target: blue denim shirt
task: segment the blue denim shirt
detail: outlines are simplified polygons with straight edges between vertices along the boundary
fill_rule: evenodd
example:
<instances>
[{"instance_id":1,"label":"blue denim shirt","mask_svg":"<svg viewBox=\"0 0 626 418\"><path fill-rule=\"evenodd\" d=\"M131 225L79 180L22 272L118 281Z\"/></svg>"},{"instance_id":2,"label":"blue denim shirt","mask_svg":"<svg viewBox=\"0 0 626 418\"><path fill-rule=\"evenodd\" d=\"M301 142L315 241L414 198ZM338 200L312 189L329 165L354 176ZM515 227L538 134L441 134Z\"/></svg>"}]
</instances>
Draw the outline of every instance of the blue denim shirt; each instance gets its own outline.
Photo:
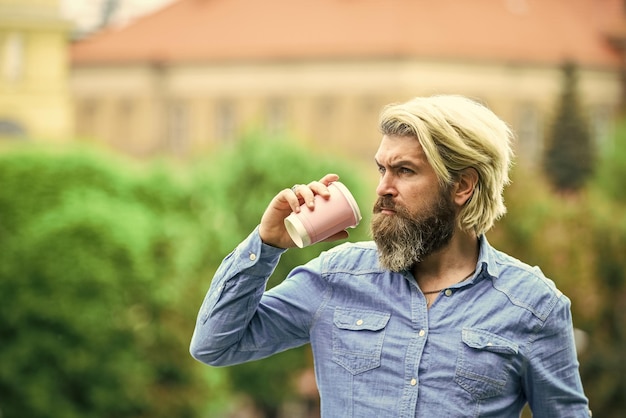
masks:
<instances>
[{"instance_id":1,"label":"blue denim shirt","mask_svg":"<svg viewBox=\"0 0 626 418\"><path fill-rule=\"evenodd\" d=\"M371 242L342 244L297 268L278 286L265 292L266 283L283 251L261 243L257 229L225 259L217 272L200 310L191 345L191 353L197 359L213 366L225 366L262 358L290 348L310 343L313 351L316 378L321 400L322 417L357 418L404 417L518 417L525 403L529 403L535 418L588 417L590 413L579 375L569 300L536 268L532 268L490 246L484 236L480 238L480 252L476 271L472 278L444 290L428 310L425 298L410 272L395 273L382 269L378 263L376 245Z\"/></svg>"}]
</instances>

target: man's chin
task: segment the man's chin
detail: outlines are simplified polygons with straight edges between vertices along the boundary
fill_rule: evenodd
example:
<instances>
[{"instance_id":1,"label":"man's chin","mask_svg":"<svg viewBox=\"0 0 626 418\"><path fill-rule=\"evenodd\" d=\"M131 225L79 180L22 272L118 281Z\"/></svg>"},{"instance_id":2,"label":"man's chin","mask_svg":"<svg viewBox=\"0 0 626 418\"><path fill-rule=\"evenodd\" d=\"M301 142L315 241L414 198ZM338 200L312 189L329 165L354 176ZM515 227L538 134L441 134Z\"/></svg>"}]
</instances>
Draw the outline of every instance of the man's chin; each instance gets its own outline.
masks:
<instances>
[{"instance_id":1,"label":"man's chin","mask_svg":"<svg viewBox=\"0 0 626 418\"><path fill-rule=\"evenodd\" d=\"M372 216L372 222L374 223L379 222L377 223L386 222L397 222L397 220L402 218L396 211L390 210L379 210L381 211L374 212Z\"/></svg>"},{"instance_id":2,"label":"man's chin","mask_svg":"<svg viewBox=\"0 0 626 418\"><path fill-rule=\"evenodd\" d=\"M398 273L409 270L420 260L415 260L415 255L413 254L395 252L381 251L381 247L379 245L379 252L378 257L379 265L384 269L394 272Z\"/></svg>"}]
</instances>

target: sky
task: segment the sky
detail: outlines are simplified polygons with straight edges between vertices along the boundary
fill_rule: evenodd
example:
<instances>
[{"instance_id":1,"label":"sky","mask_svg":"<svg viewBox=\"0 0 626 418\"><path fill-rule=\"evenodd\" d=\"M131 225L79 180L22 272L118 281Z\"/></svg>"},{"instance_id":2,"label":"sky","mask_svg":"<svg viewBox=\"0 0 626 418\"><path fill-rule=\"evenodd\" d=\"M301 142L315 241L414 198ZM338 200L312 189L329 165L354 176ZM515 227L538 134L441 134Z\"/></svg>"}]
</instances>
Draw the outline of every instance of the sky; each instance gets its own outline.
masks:
<instances>
[{"instance_id":1,"label":"sky","mask_svg":"<svg viewBox=\"0 0 626 418\"><path fill-rule=\"evenodd\" d=\"M116 8L112 16L113 24L125 24L141 16L159 9L176 0L91 0L87 1L83 0L60 0L61 14L66 18L74 22L78 31L83 32L93 30L100 22L103 9L106 3L116 4Z\"/></svg>"}]
</instances>

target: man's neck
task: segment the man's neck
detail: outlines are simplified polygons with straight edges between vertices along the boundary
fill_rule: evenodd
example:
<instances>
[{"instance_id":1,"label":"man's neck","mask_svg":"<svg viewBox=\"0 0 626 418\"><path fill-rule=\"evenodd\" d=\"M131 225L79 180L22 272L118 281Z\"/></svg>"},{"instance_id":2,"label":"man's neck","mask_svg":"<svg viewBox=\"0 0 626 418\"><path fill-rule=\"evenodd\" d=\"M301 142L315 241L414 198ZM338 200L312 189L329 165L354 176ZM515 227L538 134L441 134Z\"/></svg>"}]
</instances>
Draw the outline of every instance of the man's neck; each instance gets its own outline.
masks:
<instances>
[{"instance_id":1,"label":"man's neck","mask_svg":"<svg viewBox=\"0 0 626 418\"><path fill-rule=\"evenodd\" d=\"M420 287L425 290L432 290L447 287L457 283L469 277L474 271L478 260L479 250L479 242L475 233L467 233L456 230L454 235L450 242L443 248L428 256L424 260L413 267L412 272Z\"/></svg>"}]
</instances>

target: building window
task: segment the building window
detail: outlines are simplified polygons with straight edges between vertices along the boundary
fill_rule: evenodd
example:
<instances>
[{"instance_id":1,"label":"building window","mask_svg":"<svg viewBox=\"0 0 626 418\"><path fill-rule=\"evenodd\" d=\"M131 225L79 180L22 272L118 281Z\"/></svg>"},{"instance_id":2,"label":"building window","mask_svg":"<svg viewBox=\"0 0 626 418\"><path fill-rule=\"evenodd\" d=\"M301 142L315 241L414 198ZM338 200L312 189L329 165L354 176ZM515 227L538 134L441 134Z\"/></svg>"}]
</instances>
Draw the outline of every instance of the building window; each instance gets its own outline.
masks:
<instances>
[{"instance_id":1,"label":"building window","mask_svg":"<svg viewBox=\"0 0 626 418\"><path fill-rule=\"evenodd\" d=\"M592 107L590 112L589 127L592 139L598 150L604 151L613 145L609 142L611 132L613 128L614 112L610 105L597 105Z\"/></svg>"},{"instance_id":2,"label":"building window","mask_svg":"<svg viewBox=\"0 0 626 418\"><path fill-rule=\"evenodd\" d=\"M331 143L336 140L335 136L337 119L336 114L338 110L338 106L336 100L329 96L328 96L318 98L315 111L315 136L320 143Z\"/></svg>"},{"instance_id":3,"label":"building window","mask_svg":"<svg viewBox=\"0 0 626 418\"><path fill-rule=\"evenodd\" d=\"M215 110L215 135L217 140L223 142L231 142L235 140L236 130L236 112L235 103L231 100L225 99L217 102Z\"/></svg>"},{"instance_id":4,"label":"building window","mask_svg":"<svg viewBox=\"0 0 626 418\"><path fill-rule=\"evenodd\" d=\"M330 97L323 97L318 100L317 107L317 111L318 117L321 122L326 122L333 117L337 107L334 99Z\"/></svg>"},{"instance_id":5,"label":"building window","mask_svg":"<svg viewBox=\"0 0 626 418\"><path fill-rule=\"evenodd\" d=\"M127 147L136 141L133 122L134 122L134 106L132 100L128 99L123 99L118 103L117 110L117 117L116 130L117 130L115 142L126 149Z\"/></svg>"},{"instance_id":6,"label":"building window","mask_svg":"<svg viewBox=\"0 0 626 418\"><path fill-rule=\"evenodd\" d=\"M540 113L537 107L530 103L525 103L518 106L517 117L517 127L516 131L517 141L517 149L518 159L522 164L533 165L542 159L543 145L543 136L542 134Z\"/></svg>"},{"instance_id":7,"label":"building window","mask_svg":"<svg viewBox=\"0 0 626 418\"><path fill-rule=\"evenodd\" d=\"M26 137L27 133L26 130L19 121L9 118L4 118L0 117L0 138L5 137Z\"/></svg>"},{"instance_id":8,"label":"building window","mask_svg":"<svg viewBox=\"0 0 626 418\"><path fill-rule=\"evenodd\" d=\"M287 100L275 98L269 100L267 104L266 115L266 130L271 135L280 135L285 133L287 129L288 111Z\"/></svg>"},{"instance_id":9,"label":"building window","mask_svg":"<svg viewBox=\"0 0 626 418\"><path fill-rule=\"evenodd\" d=\"M22 78L24 65L24 40L22 34L15 32L11 32L5 39L3 51L2 67L3 75L6 81L11 82L17 82Z\"/></svg>"},{"instance_id":10,"label":"building window","mask_svg":"<svg viewBox=\"0 0 626 418\"><path fill-rule=\"evenodd\" d=\"M166 145L166 149L176 154L181 154L186 152L188 148L189 134L188 108L187 103L180 101L173 101L168 104L167 110Z\"/></svg>"},{"instance_id":11,"label":"building window","mask_svg":"<svg viewBox=\"0 0 626 418\"><path fill-rule=\"evenodd\" d=\"M99 109L96 99L89 98L80 100L77 101L76 118L76 130L78 135L84 139L89 139L97 136L97 121Z\"/></svg>"}]
</instances>

